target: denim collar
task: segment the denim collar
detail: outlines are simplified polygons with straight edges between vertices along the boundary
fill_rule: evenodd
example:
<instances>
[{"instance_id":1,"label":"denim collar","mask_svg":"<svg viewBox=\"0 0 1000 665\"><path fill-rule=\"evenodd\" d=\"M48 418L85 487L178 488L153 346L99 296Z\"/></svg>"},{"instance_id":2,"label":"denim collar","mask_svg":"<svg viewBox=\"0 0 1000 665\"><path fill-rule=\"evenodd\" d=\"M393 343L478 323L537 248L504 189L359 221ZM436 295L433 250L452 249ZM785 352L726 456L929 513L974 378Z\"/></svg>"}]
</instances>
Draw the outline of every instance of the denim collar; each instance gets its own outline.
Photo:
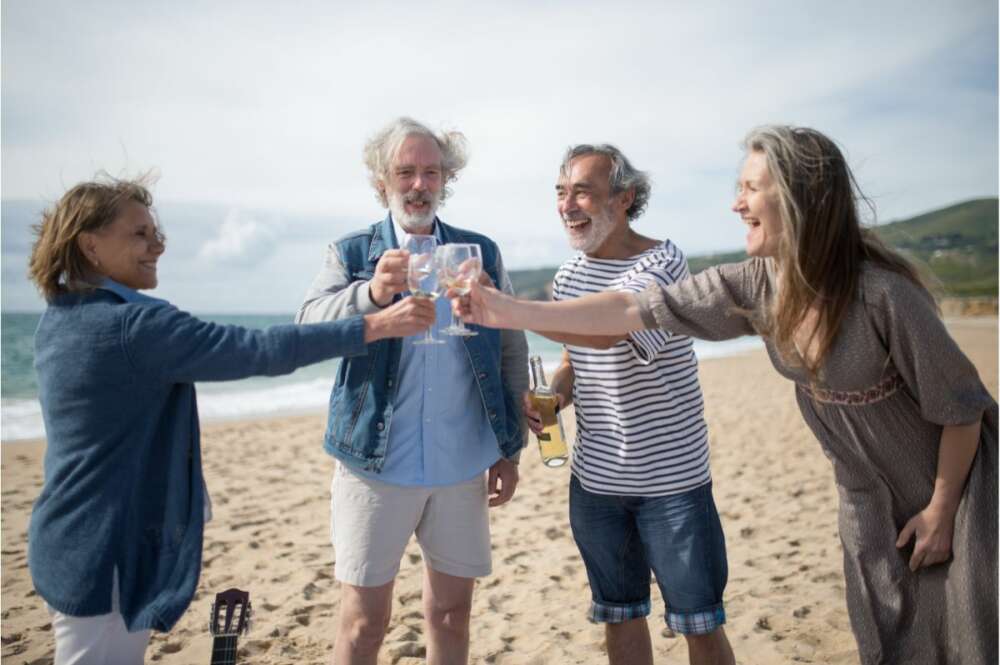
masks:
<instances>
[{"instance_id":1,"label":"denim collar","mask_svg":"<svg viewBox=\"0 0 1000 665\"><path fill-rule=\"evenodd\" d=\"M105 278L95 287L113 293L127 303L152 305L165 302L167 301L143 294L136 290L121 284L109 278Z\"/></svg>"},{"instance_id":2,"label":"denim collar","mask_svg":"<svg viewBox=\"0 0 1000 665\"><path fill-rule=\"evenodd\" d=\"M392 233L391 242L391 246L397 249L401 247L403 237L409 234L397 223L392 218L390 213L390 226ZM432 224L432 231L430 235L434 236L437 240L439 244L446 244L444 237L445 233L444 225L436 216ZM405 235L402 237L400 231Z\"/></svg>"},{"instance_id":3,"label":"denim collar","mask_svg":"<svg viewBox=\"0 0 1000 665\"><path fill-rule=\"evenodd\" d=\"M369 250L369 261L375 264L387 249L399 249L399 242L394 229L395 224L390 212L382 221L375 226ZM441 244L447 243L449 234L446 226L439 218L435 216L433 233Z\"/></svg>"}]
</instances>

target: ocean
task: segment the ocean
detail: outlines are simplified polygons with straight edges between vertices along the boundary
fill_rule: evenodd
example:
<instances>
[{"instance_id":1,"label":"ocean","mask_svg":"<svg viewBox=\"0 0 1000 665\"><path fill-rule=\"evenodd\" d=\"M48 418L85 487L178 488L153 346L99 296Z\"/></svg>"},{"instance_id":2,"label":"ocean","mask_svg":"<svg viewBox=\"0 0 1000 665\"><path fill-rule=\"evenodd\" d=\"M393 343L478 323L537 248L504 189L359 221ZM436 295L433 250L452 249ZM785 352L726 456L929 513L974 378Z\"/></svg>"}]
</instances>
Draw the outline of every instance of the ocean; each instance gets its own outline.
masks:
<instances>
[{"instance_id":1,"label":"ocean","mask_svg":"<svg viewBox=\"0 0 1000 665\"><path fill-rule=\"evenodd\" d=\"M340 360L331 360L298 370L292 374L280 377L260 377L235 381L199 383L197 387L199 413L203 422L267 416L322 412L326 406ZM0 438L3 442L45 437L33 364L33 337L40 315L36 313L5 313L0 316L2 331L2 370L0 374ZM724 342L695 342L695 352L699 359L731 355L762 347L759 338L747 337ZM220 323L256 328L291 322L294 316L290 315L199 315L204 319ZM551 373L561 358L562 345L528 332L529 351L542 357L547 373Z\"/></svg>"}]
</instances>

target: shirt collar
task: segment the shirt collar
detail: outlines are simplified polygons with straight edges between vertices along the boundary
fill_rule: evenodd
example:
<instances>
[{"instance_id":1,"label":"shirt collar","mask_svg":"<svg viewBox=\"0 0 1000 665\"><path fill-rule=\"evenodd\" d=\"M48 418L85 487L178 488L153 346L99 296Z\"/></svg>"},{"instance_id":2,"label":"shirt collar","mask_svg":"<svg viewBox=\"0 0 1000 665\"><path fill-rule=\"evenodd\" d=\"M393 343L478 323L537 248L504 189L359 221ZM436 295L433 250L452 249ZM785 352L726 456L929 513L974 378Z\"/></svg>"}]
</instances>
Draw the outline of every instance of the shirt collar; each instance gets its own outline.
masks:
<instances>
[{"instance_id":1,"label":"shirt collar","mask_svg":"<svg viewBox=\"0 0 1000 665\"><path fill-rule=\"evenodd\" d=\"M127 303L145 304L164 303L164 300L145 295L136 290L121 284L109 278L105 277L96 287L113 293L118 296Z\"/></svg>"},{"instance_id":2,"label":"shirt collar","mask_svg":"<svg viewBox=\"0 0 1000 665\"><path fill-rule=\"evenodd\" d=\"M402 247L406 239L410 235L390 214L390 218L392 221L392 226L396 242L395 246L397 249ZM434 235L441 245L440 225L438 222L437 217L435 217L430 235Z\"/></svg>"}]
</instances>

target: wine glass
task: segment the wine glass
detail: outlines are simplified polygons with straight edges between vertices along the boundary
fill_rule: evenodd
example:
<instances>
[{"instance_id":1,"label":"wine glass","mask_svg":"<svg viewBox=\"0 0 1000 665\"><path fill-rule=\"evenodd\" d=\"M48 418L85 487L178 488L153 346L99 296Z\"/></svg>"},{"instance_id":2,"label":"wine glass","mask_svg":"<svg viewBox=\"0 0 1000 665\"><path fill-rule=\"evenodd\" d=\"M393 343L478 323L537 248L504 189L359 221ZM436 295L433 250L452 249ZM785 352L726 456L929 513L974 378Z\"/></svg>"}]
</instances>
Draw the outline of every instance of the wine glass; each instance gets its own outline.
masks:
<instances>
[{"instance_id":1,"label":"wine glass","mask_svg":"<svg viewBox=\"0 0 1000 665\"><path fill-rule=\"evenodd\" d=\"M439 246L437 252L439 262L440 280L444 286L453 290L460 295L468 294L474 281L478 281L482 270L482 262L480 246L476 244L453 243ZM464 323L452 312L451 325L441 331L446 334L454 336L473 336L479 334L465 327Z\"/></svg>"},{"instance_id":2,"label":"wine glass","mask_svg":"<svg viewBox=\"0 0 1000 665\"><path fill-rule=\"evenodd\" d=\"M437 244L437 240L434 236L410 234L401 247L410 252L407 274L407 281L409 289L413 297L436 300L441 293L441 286L439 282L438 267L435 251ZM432 327L426 330L424 338L413 343L415 344L443 344L445 341L433 338Z\"/></svg>"}]
</instances>

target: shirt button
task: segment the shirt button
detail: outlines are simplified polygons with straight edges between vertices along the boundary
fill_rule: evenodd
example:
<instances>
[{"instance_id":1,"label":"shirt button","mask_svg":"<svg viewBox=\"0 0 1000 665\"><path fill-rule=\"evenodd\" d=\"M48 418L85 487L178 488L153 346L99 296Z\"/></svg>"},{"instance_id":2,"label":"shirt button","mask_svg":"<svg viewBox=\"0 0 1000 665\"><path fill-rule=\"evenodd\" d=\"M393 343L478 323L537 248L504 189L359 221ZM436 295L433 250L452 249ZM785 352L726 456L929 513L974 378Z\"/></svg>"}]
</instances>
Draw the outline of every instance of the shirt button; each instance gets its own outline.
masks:
<instances>
[{"instance_id":1,"label":"shirt button","mask_svg":"<svg viewBox=\"0 0 1000 665\"><path fill-rule=\"evenodd\" d=\"M496 413L492 411L491 410L488 414L490 420L495 420L496 418Z\"/></svg>"},{"instance_id":2,"label":"shirt button","mask_svg":"<svg viewBox=\"0 0 1000 665\"><path fill-rule=\"evenodd\" d=\"M384 429L384 423L382 422L378 422L376 425L376 429L379 431L383 431Z\"/></svg>"},{"instance_id":3,"label":"shirt button","mask_svg":"<svg viewBox=\"0 0 1000 665\"><path fill-rule=\"evenodd\" d=\"M483 373L479 373L478 378L481 380L485 380L487 377L486 373L482 372Z\"/></svg>"},{"instance_id":4,"label":"shirt button","mask_svg":"<svg viewBox=\"0 0 1000 665\"><path fill-rule=\"evenodd\" d=\"M393 385L393 381L390 377L387 382L387 387L391 388Z\"/></svg>"}]
</instances>

